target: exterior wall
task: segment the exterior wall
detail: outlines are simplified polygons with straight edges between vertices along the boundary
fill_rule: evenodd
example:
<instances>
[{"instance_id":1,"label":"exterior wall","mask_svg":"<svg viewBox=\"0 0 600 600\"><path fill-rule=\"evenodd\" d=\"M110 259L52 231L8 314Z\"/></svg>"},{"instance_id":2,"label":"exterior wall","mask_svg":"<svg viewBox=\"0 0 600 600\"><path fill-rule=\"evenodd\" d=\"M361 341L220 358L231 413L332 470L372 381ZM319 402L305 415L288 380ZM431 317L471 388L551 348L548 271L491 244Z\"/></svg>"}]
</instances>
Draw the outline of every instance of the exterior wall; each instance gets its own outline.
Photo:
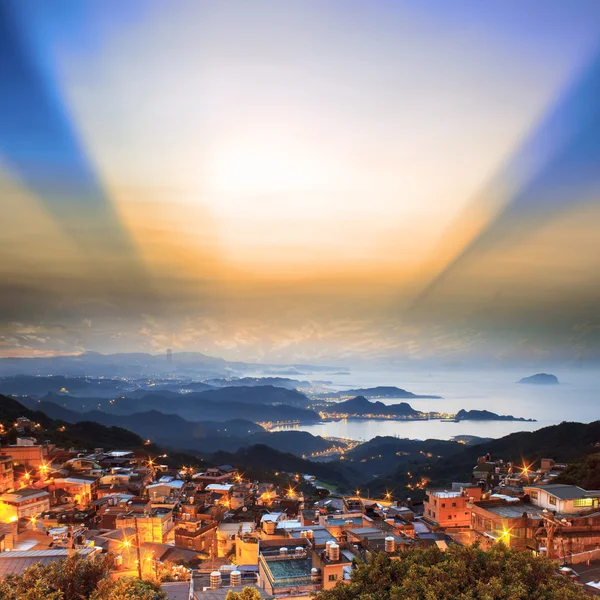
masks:
<instances>
[{"instance_id":1,"label":"exterior wall","mask_svg":"<svg viewBox=\"0 0 600 600\"><path fill-rule=\"evenodd\" d=\"M0 494L10 491L14 489L14 484L13 461L11 456L2 456L0 459Z\"/></svg>"},{"instance_id":2,"label":"exterior wall","mask_svg":"<svg viewBox=\"0 0 600 600\"><path fill-rule=\"evenodd\" d=\"M48 511L50 507L50 495L42 498L36 498L32 500L25 499L20 502L14 502L4 501L0 502L0 511L3 516L3 521L5 515L11 516L15 516L18 518L30 518L38 515L43 512Z\"/></svg>"},{"instance_id":3,"label":"exterior wall","mask_svg":"<svg viewBox=\"0 0 600 600\"><path fill-rule=\"evenodd\" d=\"M202 528L196 531L190 531L185 528L176 528L174 534L175 546L209 554L214 547L215 541L215 535L216 523L207 527Z\"/></svg>"},{"instance_id":4,"label":"exterior wall","mask_svg":"<svg viewBox=\"0 0 600 600\"><path fill-rule=\"evenodd\" d=\"M424 517L428 520L435 522L441 527L467 527L471 525L471 513L467 506L468 500L467 496L460 495L449 497L437 496L434 491L429 493L424 502Z\"/></svg>"},{"instance_id":5,"label":"exterior wall","mask_svg":"<svg viewBox=\"0 0 600 600\"><path fill-rule=\"evenodd\" d=\"M495 513L475 504L471 509L471 528L478 533L491 535L497 540L501 540L508 546L520 550L537 550L537 542L535 538L535 534L540 524L539 519L531 519L526 517L512 518L503 518ZM490 544L494 542L490 537Z\"/></svg>"},{"instance_id":6,"label":"exterior wall","mask_svg":"<svg viewBox=\"0 0 600 600\"><path fill-rule=\"evenodd\" d=\"M334 587L339 583L344 581L343 576L343 564L329 564L324 566L323 571L322 587L325 591Z\"/></svg>"},{"instance_id":7,"label":"exterior wall","mask_svg":"<svg viewBox=\"0 0 600 600\"><path fill-rule=\"evenodd\" d=\"M236 540L236 565L258 565L259 544L257 538L253 536L247 536L245 537L238 537Z\"/></svg>"},{"instance_id":8,"label":"exterior wall","mask_svg":"<svg viewBox=\"0 0 600 600\"><path fill-rule=\"evenodd\" d=\"M598 508L598 498L572 499L568 499L562 500L554 496L549 492L540 488L530 487L525 487L524 492L529 495L531 503L541 508L556 512L560 514L575 514L588 511L594 508Z\"/></svg>"},{"instance_id":9,"label":"exterior wall","mask_svg":"<svg viewBox=\"0 0 600 600\"><path fill-rule=\"evenodd\" d=\"M12 445L2 448L0 452L3 456L11 456L14 465L18 464L37 469L43 464L44 455L42 446L20 446Z\"/></svg>"},{"instance_id":10,"label":"exterior wall","mask_svg":"<svg viewBox=\"0 0 600 600\"><path fill-rule=\"evenodd\" d=\"M169 535L174 526L172 513L168 513L170 514L145 517L142 515L122 515L116 518L115 523L115 528L122 528L129 527L135 529L137 524L137 531L140 539L140 543L147 542L151 542L162 543L166 542Z\"/></svg>"},{"instance_id":11,"label":"exterior wall","mask_svg":"<svg viewBox=\"0 0 600 600\"><path fill-rule=\"evenodd\" d=\"M95 494L97 485L96 482L87 482L75 483L59 480L54 480L54 488L64 490L75 499L76 503L81 506L86 505L95 499Z\"/></svg>"}]
</instances>

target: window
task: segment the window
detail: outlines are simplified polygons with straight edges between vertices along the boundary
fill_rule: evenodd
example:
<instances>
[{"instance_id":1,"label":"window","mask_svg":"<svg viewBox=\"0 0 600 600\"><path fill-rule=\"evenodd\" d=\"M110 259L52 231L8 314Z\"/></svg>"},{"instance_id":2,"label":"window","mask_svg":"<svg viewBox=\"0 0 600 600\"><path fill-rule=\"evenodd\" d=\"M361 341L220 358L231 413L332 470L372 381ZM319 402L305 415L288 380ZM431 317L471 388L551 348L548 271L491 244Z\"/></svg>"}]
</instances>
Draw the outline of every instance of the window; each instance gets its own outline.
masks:
<instances>
[{"instance_id":1,"label":"window","mask_svg":"<svg viewBox=\"0 0 600 600\"><path fill-rule=\"evenodd\" d=\"M441 507L444 508L445 508L445 503L441 503Z\"/></svg>"},{"instance_id":2,"label":"window","mask_svg":"<svg viewBox=\"0 0 600 600\"><path fill-rule=\"evenodd\" d=\"M449 515L448 518L450 520L452 520L452 515Z\"/></svg>"},{"instance_id":3,"label":"window","mask_svg":"<svg viewBox=\"0 0 600 600\"><path fill-rule=\"evenodd\" d=\"M453 508L456 508L457 505L456 502L453 502L452 505Z\"/></svg>"},{"instance_id":4,"label":"window","mask_svg":"<svg viewBox=\"0 0 600 600\"><path fill-rule=\"evenodd\" d=\"M331 581L336 581L338 577L338 575L336 574L330 574L328 578L330 582Z\"/></svg>"},{"instance_id":5,"label":"window","mask_svg":"<svg viewBox=\"0 0 600 600\"><path fill-rule=\"evenodd\" d=\"M538 492L536 491L531 491L530 494L529 493L531 499L536 500L538 499Z\"/></svg>"},{"instance_id":6,"label":"window","mask_svg":"<svg viewBox=\"0 0 600 600\"><path fill-rule=\"evenodd\" d=\"M581 498L577 499L574 499L573 503L574 507L592 507L594 504L594 499L592 498Z\"/></svg>"},{"instance_id":7,"label":"window","mask_svg":"<svg viewBox=\"0 0 600 600\"><path fill-rule=\"evenodd\" d=\"M556 498L552 496L549 496L549 504L555 506L556 504Z\"/></svg>"}]
</instances>

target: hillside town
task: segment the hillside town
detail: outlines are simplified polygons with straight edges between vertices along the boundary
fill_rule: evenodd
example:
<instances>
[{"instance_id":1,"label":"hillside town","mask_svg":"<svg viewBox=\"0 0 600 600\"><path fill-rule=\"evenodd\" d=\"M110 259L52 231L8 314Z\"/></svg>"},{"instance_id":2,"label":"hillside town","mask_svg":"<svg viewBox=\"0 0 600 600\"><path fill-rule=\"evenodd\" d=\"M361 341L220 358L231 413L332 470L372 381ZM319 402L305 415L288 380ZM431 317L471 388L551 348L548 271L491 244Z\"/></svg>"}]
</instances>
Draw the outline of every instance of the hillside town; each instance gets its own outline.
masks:
<instances>
[{"instance_id":1,"label":"hillside town","mask_svg":"<svg viewBox=\"0 0 600 600\"><path fill-rule=\"evenodd\" d=\"M118 449L59 448L50 443L41 443L31 435L38 425L23 416L13 424L18 433L16 443L0 447L0 577L20 573L36 562L48 563L77 553L90 560L101 553L113 556L112 576L152 577L161 582L169 598L194 600L224 598L229 590L252 586L265 598L308 598L314 593L349 581L354 566L380 551L394 557L406 550L435 546L443 551L453 544L490 547L499 542L516 549L547 556L568 576L581 582L589 592L600 591L600 492L552 482L567 467L547 457L536 465L516 465L487 455L479 458L469 481L453 483L449 489L427 489L424 503L396 500L391 492L376 500L363 495L339 496L321 486L309 473L281 473L289 485L251 479L233 465L175 469L163 464L165 457Z\"/></svg>"}]
</instances>

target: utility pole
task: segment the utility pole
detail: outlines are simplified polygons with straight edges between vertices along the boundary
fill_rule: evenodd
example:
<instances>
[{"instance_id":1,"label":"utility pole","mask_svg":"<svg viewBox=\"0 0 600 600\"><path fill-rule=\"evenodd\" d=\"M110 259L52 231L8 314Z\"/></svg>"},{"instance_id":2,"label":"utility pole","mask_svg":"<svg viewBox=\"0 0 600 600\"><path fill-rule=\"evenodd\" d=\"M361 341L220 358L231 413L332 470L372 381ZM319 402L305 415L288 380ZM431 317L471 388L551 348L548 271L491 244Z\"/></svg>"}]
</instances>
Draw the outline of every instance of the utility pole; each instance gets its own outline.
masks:
<instances>
[{"instance_id":1,"label":"utility pole","mask_svg":"<svg viewBox=\"0 0 600 600\"><path fill-rule=\"evenodd\" d=\"M137 516L134 516L135 527L136 535L136 547L138 567L138 575L139 579L142 579L142 566L140 550L140 540L139 535L138 520Z\"/></svg>"}]
</instances>

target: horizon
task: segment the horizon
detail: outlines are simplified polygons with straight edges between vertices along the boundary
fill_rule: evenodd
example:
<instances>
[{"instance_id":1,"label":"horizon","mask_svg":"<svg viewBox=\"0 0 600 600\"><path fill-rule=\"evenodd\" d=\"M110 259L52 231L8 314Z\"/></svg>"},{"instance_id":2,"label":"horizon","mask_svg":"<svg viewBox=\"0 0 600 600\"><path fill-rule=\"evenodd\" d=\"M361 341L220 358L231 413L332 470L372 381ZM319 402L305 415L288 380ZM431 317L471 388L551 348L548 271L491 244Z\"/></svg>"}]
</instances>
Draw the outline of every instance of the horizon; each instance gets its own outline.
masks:
<instances>
[{"instance_id":1,"label":"horizon","mask_svg":"<svg viewBox=\"0 0 600 600\"><path fill-rule=\"evenodd\" d=\"M450 7L442 1L362 3L356 2L226 3L135 1L125 4L112 0L85 2L30 0L0 3L0 57L9 57L1 71L0 126L0 358L36 358L80 354L197 352L231 361L278 365L301 364L431 370L504 369L535 373L600 368L600 242L597 234L600 203L600 4L594 1L482 4L468 1Z\"/></svg>"}]
</instances>

